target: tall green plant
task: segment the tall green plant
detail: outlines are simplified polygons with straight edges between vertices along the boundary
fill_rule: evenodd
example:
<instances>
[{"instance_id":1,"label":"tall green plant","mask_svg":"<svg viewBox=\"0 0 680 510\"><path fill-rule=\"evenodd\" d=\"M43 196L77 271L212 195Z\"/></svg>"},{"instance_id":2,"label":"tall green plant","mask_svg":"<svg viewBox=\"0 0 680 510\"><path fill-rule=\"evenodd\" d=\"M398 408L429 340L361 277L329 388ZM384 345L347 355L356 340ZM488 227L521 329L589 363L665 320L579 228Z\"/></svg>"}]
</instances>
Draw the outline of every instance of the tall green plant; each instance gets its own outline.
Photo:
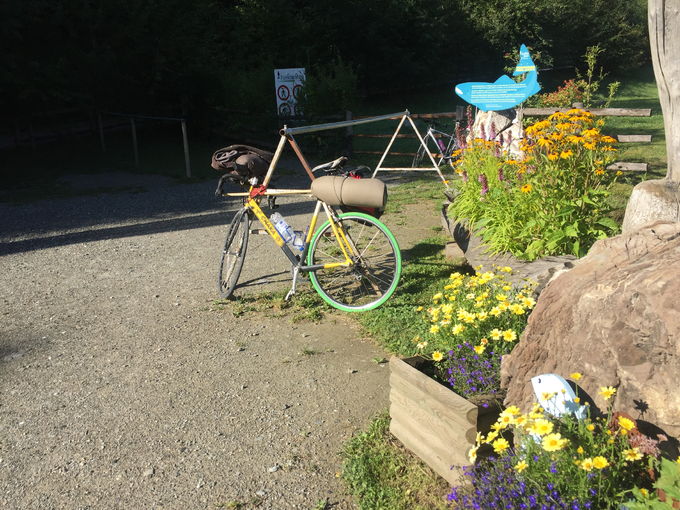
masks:
<instances>
[{"instance_id":1,"label":"tall green plant","mask_svg":"<svg viewBox=\"0 0 680 510\"><path fill-rule=\"evenodd\" d=\"M617 176L605 169L614 160L615 140L600 133L603 120L595 121L593 114L574 109L565 114L559 112L527 128L527 139L521 143L523 154L520 158L503 153L498 141L473 140L464 150L456 170L463 178L455 184L458 195L449 209L451 216L469 220L473 229L481 232L484 242L492 252L510 252L520 258L531 260L547 255L568 254L583 256L595 241L616 234L619 226L607 215L610 209L606 199Z\"/></svg>"},{"instance_id":2,"label":"tall green plant","mask_svg":"<svg viewBox=\"0 0 680 510\"><path fill-rule=\"evenodd\" d=\"M578 67L575 70L578 80L577 85L583 89L583 103L585 107L591 107L594 94L598 91L602 81L608 73L605 73L602 67L599 70L599 74L596 73L597 56L606 51L598 45L588 47L584 56L587 67L585 76L580 73ZM613 82L608 87L608 98L605 104L605 108L609 106L621 82Z\"/></svg>"},{"instance_id":3,"label":"tall green plant","mask_svg":"<svg viewBox=\"0 0 680 510\"><path fill-rule=\"evenodd\" d=\"M306 116L310 117L340 113L346 110L355 110L359 102L358 97L358 76L352 65L345 62L338 56L334 61L322 66L316 66L309 70L300 95L299 106Z\"/></svg>"}]
</instances>

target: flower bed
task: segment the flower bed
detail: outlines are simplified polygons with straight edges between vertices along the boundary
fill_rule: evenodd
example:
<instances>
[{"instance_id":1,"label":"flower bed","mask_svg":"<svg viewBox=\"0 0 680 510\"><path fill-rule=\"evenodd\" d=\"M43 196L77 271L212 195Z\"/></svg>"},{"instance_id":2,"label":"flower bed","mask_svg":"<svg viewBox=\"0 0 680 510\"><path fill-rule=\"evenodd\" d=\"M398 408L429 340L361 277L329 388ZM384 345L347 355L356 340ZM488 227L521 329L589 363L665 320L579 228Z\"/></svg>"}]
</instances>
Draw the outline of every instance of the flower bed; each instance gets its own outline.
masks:
<instances>
[{"instance_id":1,"label":"flower bed","mask_svg":"<svg viewBox=\"0 0 680 510\"><path fill-rule=\"evenodd\" d=\"M585 401L586 418L580 419L570 412L558 417L547 414L543 407L565 398L562 394L543 394L531 411L525 414L513 405L502 412L492 431L486 436L478 436L476 447L470 451L471 460L475 458L476 448L490 444L499 458L481 461L473 467L465 468L465 474L472 479L472 490L464 487L454 488L449 497L461 509L495 508L550 509L618 509L637 498L644 504L649 498L654 472L660 456L659 442L668 439L660 435L657 441L641 434L632 418L622 413L611 413L611 408L606 416L597 417ZM498 436L505 430L512 430L518 446L512 447ZM608 400L615 392L614 387L601 388L600 394ZM576 372L570 376L576 381L582 377ZM576 404L581 405L576 385Z\"/></svg>"},{"instance_id":2,"label":"flower bed","mask_svg":"<svg viewBox=\"0 0 680 510\"><path fill-rule=\"evenodd\" d=\"M415 338L415 348L421 355L401 361L395 358L391 361L390 392L392 422L390 429L394 435L450 483L457 479L457 472L451 470L452 465L469 465L468 454L479 435L489 431L499 412L502 399L499 374L502 355L511 352L526 324L528 314L535 304L530 295L532 284L522 289L514 289L506 280L511 268L494 268L494 271L476 272L473 276L453 272L441 291L433 297L433 306L424 311L423 319L430 324L428 338Z\"/></svg>"},{"instance_id":3,"label":"flower bed","mask_svg":"<svg viewBox=\"0 0 680 510\"><path fill-rule=\"evenodd\" d=\"M502 151L503 135L488 133L489 140L476 139L464 148L455 170L462 178L455 183L456 198L449 208L450 217L469 220L473 230L483 229L484 244L494 253L510 252L519 258L530 260L549 255L571 254L579 257L583 256L595 241L618 233L619 228L616 222L608 216L610 209L607 199L611 185L616 181L617 175L605 170L614 160L616 140L601 134L602 120L596 120L590 112L574 109L566 113L556 113L526 129L527 139L521 142L522 157L514 157Z\"/></svg>"},{"instance_id":4,"label":"flower bed","mask_svg":"<svg viewBox=\"0 0 680 510\"><path fill-rule=\"evenodd\" d=\"M512 286L505 277L513 271L508 267L494 267L492 271L482 272L478 271L473 275L465 275L457 272L452 274L441 292L433 296L433 305L427 309L423 318L430 323L429 335L425 340L417 337L414 341L418 350L435 362L433 377L450 385L455 392L466 398L482 395L496 395L500 401L500 365L502 356L510 353L526 326L528 315L536 303L530 295L534 284L530 281L520 289Z\"/></svg>"}]
</instances>

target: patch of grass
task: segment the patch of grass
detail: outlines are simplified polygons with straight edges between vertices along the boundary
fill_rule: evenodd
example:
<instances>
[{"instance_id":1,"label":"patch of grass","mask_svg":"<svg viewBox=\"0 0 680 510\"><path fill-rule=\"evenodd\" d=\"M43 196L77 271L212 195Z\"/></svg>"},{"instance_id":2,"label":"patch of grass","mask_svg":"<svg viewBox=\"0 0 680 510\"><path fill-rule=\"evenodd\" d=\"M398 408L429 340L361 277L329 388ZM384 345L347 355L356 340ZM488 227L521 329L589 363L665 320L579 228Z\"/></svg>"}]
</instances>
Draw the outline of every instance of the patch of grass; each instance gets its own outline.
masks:
<instances>
[{"instance_id":1,"label":"patch of grass","mask_svg":"<svg viewBox=\"0 0 680 510\"><path fill-rule=\"evenodd\" d=\"M343 459L342 477L362 510L385 509L395 510L430 509L442 509L447 508L446 494L451 490L447 483L400 444L389 432L390 419L386 411L375 419L366 432L361 432L347 442L341 454Z\"/></svg>"},{"instance_id":2,"label":"patch of grass","mask_svg":"<svg viewBox=\"0 0 680 510\"><path fill-rule=\"evenodd\" d=\"M651 65L641 69L632 76L621 79L621 86L611 105L614 108L651 108L652 113L651 117L606 117L605 134L645 134L652 135L652 143L622 143L617 145L618 160L629 162L648 162L649 174L628 175L634 185L646 179L656 179L665 177L667 166L666 141L663 117L659 100L658 90Z\"/></svg>"},{"instance_id":3,"label":"patch of grass","mask_svg":"<svg viewBox=\"0 0 680 510\"><path fill-rule=\"evenodd\" d=\"M317 352L312 349L305 347L304 346L300 353L304 356L311 356L317 354Z\"/></svg>"},{"instance_id":4,"label":"patch of grass","mask_svg":"<svg viewBox=\"0 0 680 510\"><path fill-rule=\"evenodd\" d=\"M323 319L326 314L334 310L312 289L297 289L296 294L288 301L284 300L288 290L261 293L254 295L239 296L234 300L215 300L214 305L214 310L221 310L229 307L235 318L252 313L258 313L268 317L276 318L281 317L290 317L291 322L295 323L307 321L317 322Z\"/></svg>"},{"instance_id":5,"label":"patch of grass","mask_svg":"<svg viewBox=\"0 0 680 510\"><path fill-rule=\"evenodd\" d=\"M386 207L385 214L392 214L401 213L405 205L417 204L425 202L431 202L434 211L439 207L444 198L444 193L445 187L437 175L424 175L420 174L417 176L408 178L405 183L389 188L389 198ZM455 173L453 175L445 174L446 178L454 179Z\"/></svg>"},{"instance_id":6,"label":"patch of grass","mask_svg":"<svg viewBox=\"0 0 680 510\"><path fill-rule=\"evenodd\" d=\"M467 266L454 265L446 260L444 250L447 240L444 236L436 236L425 239L409 250L407 260L403 262L401 279L398 288L390 299L380 307L374 310L354 316L366 332L386 350L404 356L414 355L416 349L413 340L416 336L423 335L430 329L427 321L422 320L423 311L418 311L419 306L425 306L431 301L431 297L438 292L442 281L447 279L455 271L465 272L471 269Z\"/></svg>"}]
</instances>

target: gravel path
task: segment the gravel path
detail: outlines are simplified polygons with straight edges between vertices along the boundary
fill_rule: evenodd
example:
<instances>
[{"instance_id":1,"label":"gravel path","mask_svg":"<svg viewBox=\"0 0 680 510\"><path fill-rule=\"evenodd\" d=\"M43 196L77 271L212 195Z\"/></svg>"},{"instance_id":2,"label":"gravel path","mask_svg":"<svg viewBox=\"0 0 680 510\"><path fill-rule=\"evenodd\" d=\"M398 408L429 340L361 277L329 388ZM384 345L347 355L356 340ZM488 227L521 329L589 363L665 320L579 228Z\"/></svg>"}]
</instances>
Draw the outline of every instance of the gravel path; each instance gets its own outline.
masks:
<instances>
[{"instance_id":1,"label":"gravel path","mask_svg":"<svg viewBox=\"0 0 680 510\"><path fill-rule=\"evenodd\" d=\"M215 306L217 265L226 227L239 203L213 197L215 182L175 186L165 179L120 174L104 176L117 186L130 185L135 193L102 194L65 200L43 201L17 207L0 204L0 459L0 506L19 509L152 508L216 508L237 501L245 508L315 508L319 500L328 500L329 508L354 508L354 502L343 493L338 453L344 441L388 405L388 368L371 360L386 353L359 335L349 316L335 313L320 323L291 324L288 318L263 320L255 315L236 318L227 309ZM289 266L268 238L252 236L239 292L253 292L290 284ZM394 232L403 249L423 235L423 226L439 222L423 209L411 227L402 226ZM302 226L313 207L309 198L287 199L280 210L293 226ZM302 175L279 181L279 187L306 187ZM74 176L74 186L96 188L102 181Z\"/></svg>"}]
</instances>

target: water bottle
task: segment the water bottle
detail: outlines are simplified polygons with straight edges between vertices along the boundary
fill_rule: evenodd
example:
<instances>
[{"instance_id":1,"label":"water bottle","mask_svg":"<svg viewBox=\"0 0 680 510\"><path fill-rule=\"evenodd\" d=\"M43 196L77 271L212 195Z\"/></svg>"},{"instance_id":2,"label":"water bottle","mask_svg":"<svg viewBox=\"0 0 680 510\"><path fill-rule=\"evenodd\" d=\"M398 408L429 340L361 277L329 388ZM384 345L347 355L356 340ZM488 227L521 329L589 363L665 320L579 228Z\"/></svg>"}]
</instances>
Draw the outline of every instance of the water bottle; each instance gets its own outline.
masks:
<instances>
[{"instance_id":1,"label":"water bottle","mask_svg":"<svg viewBox=\"0 0 680 510\"><path fill-rule=\"evenodd\" d=\"M294 231L294 234L292 244L295 247L300 251L302 251L304 246L305 234L301 231Z\"/></svg>"},{"instance_id":2,"label":"water bottle","mask_svg":"<svg viewBox=\"0 0 680 510\"><path fill-rule=\"evenodd\" d=\"M281 214L276 212L271 215L270 219L273 224L278 232L286 243L289 243L293 238L294 230L287 223Z\"/></svg>"}]
</instances>

